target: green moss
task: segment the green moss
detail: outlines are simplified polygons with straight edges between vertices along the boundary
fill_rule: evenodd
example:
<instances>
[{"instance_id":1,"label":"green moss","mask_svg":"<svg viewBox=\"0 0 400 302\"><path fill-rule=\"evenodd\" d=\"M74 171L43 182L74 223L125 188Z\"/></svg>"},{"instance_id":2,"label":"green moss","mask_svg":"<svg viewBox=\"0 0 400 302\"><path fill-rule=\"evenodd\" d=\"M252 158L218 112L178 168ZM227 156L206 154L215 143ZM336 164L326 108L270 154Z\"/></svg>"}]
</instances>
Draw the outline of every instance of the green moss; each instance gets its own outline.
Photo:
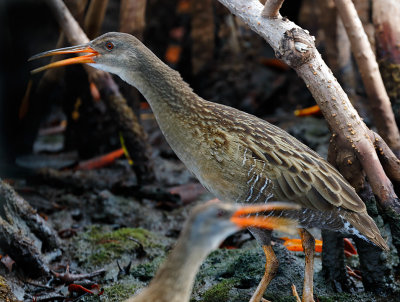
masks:
<instances>
[{"instance_id":1,"label":"green moss","mask_svg":"<svg viewBox=\"0 0 400 302\"><path fill-rule=\"evenodd\" d=\"M283 294L267 292L268 293L264 294L264 298L270 301L279 302L296 302L296 298L293 296L281 295Z\"/></svg>"},{"instance_id":2,"label":"green moss","mask_svg":"<svg viewBox=\"0 0 400 302\"><path fill-rule=\"evenodd\" d=\"M264 265L263 261L264 261L262 254L261 256L259 250L251 251L241 251L240 249L240 253L239 257L234 260L232 264L227 267L227 272L233 272L234 276L240 278L250 279L254 279L258 280L259 276L261 276L264 272Z\"/></svg>"},{"instance_id":3,"label":"green moss","mask_svg":"<svg viewBox=\"0 0 400 302\"><path fill-rule=\"evenodd\" d=\"M88 231L82 234L75 240L76 248L76 255L82 264L87 265L101 266L121 258L122 255L126 255L130 256L141 253L142 248L145 250L148 256L153 257L151 252L154 248L158 249L163 248L157 243L158 241L155 235L149 231L139 228L123 228L113 231L103 226L92 226Z\"/></svg>"},{"instance_id":4,"label":"green moss","mask_svg":"<svg viewBox=\"0 0 400 302\"><path fill-rule=\"evenodd\" d=\"M399 101L400 97L400 64L394 64L384 60L380 60L379 65L382 77L384 81L385 87L392 101L395 100Z\"/></svg>"},{"instance_id":5,"label":"green moss","mask_svg":"<svg viewBox=\"0 0 400 302\"><path fill-rule=\"evenodd\" d=\"M108 302L117 302L122 301L135 294L135 293L138 288L139 287L135 284L114 283L116 284L104 288L104 293L100 296L86 296L86 297L82 299L82 301L87 302L107 301Z\"/></svg>"},{"instance_id":6,"label":"green moss","mask_svg":"<svg viewBox=\"0 0 400 302\"><path fill-rule=\"evenodd\" d=\"M137 240L143 244L144 247L149 245L148 239L151 239L152 235L150 231L140 228L122 228L111 232L105 233L101 226L93 226L87 233L90 240L96 243L101 243L105 244L108 240L109 242L116 241L124 241L129 240L129 237L133 238Z\"/></svg>"},{"instance_id":7,"label":"green moss","mask_svg":"<svg viewBox=\"0 0 400 302\"><path fill-rule=\"evenodd\" d=\"M135 293L137 289L137 285L117 283L110 287L105 288L104 293L102 296L102 300L107 301L113 302L114 301L121 301L131 296Z\"/></svg>"},{"instance_id":8,"label":"green moss","mask_svg":"<svg viewBox=\"0 0 400 302\"><path fill-rule=\"evenodd\" d=\"M130 275L144 282L150 281L154 276L157 270L160 265L164 260L164 257L158 257L151 262L147 262L139 265L131 269L131 271Z\"/></svg>"},{"instance_id":9,"label":"green moss","mask_svg":"<svg viewBox=\"0 0 400 302\"><path fill-rule=\"evenodd\" d=\"M375 302L376 300L371 294L365 293L360 293L356 295L348 293L338 293L331 296L319 297L318 298L320 302Z\"/></svg>"},{"instance_id":10,"label":"green moss","mask_svg":"<svg viewBox=\"0 0 400 302\"><path fill-rule=\"evenodd\" d=\"M202 302L220 302L229 301L230 295L229 293L231 289L235 286L236 282L236 280L228 279L226 279L221 282L213 286L208 290L205 292L202 298Z\"/></svg>"}]
</instances>

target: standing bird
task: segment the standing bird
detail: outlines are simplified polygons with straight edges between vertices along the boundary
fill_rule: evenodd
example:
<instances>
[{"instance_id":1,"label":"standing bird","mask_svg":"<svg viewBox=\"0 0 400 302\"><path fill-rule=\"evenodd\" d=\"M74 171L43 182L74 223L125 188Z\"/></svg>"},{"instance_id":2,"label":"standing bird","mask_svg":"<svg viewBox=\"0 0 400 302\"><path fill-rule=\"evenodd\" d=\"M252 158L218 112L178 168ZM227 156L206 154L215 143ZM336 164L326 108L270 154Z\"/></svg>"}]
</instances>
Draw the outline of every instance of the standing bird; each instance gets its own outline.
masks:
<instances>
[{"instance_id":1,"label":"standing bird","mask_svg":"<svg viewBox=\"0 0 400 302\"><path fill-rule=\"evenodd\" d=\"M385 250L389 250L373 220L367 214L366 207L353 188L334 167L312 150L281 129L259 118L227 106L206 101L194 93L187 83L183 81L179 73L167 66L136 38L125 33L107 33L86 44L41 53L30 59L34 59L58 54L73 53L88 53L81 56L52 63L32 71L36 72L50 68L77 63L87 63L96 68L116 74L139 90L148 101L163 133L172 149L199 181L219 199L228 202L250 203L265 202L270 199L292 201L300 205L302 209L295 213L291 212L282 215L296 218L302 228L300 232L305 252L305 271L303 291L303 301L313 301L313 261L315 240L305 228L317 227L356 235L375 244ZM251 232L262 245L266 258L265 273L250 302L259 302L278 268L278 261L271 246L271 231L250 228Z\"/></svg>"},{"instance_id":2,"label":"standing bird","mask_svg":"<svg viewBox=\"0 0 400 302\"><path fill-rule=\"evenodd\" d=\"M210 252L218 248L218 247L225 238L244 227L252 226L259 227L276 228L288 232L296 227L295 221L280 217L247 216L263 211L267 211L287 209L292 210L298 208L295 204L281 203L282 202L271 203L260 206L248 206L240 207L237 205L224 203L213 200L204 204L195 207L185 224L178 240L175 246L164 263L158 271L147 288L124 302L188 302L189 300L196 274L200 266Z\"/></svg>"}]
</instances>

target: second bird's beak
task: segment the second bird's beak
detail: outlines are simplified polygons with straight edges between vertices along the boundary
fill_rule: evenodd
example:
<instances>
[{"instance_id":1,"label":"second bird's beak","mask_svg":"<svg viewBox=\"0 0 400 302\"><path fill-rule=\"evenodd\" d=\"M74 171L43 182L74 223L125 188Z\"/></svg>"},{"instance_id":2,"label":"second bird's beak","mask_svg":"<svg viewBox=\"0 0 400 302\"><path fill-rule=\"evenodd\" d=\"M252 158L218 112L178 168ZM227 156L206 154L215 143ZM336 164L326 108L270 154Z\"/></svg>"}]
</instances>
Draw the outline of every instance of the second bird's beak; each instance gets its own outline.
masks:
<instances>
[{"instance_id":1,"label":"second bird's beak","mask_svg":"<svg viewBox=\"0 0 400 302\"><path fill-rule=\"evenodd\" d=\"M285 232L291 234L295 234L297 227L297 221L292 219L282 217L268 216L266 212L274 211L291 210L299 210L300 206L292 203L280 202L270 202L266 204L256 205L251 205L243 206L236 210L230 219L230 221L242 228L251 227L269 229L273 229Z\"/></svg>"},{"instance_id":2,"label":"second bird's beak","mask_svg":"<svg viewBox=\"0 0 400 302\"><path fill-rule=\"evenodd\" d=\"M39 68L32 70L31 73L34 74L42 71L51 68L69 65L73 64L90 63L94 63L96 62L92 59L99 54L99 53L87 44L75 46L57 49L44 52L38 54L31 57L28 61L29 61L49 56L64 54L88 53L88 54L71 58L66 59L59 61L54 62Z\"/></svg>"}]
</instances>

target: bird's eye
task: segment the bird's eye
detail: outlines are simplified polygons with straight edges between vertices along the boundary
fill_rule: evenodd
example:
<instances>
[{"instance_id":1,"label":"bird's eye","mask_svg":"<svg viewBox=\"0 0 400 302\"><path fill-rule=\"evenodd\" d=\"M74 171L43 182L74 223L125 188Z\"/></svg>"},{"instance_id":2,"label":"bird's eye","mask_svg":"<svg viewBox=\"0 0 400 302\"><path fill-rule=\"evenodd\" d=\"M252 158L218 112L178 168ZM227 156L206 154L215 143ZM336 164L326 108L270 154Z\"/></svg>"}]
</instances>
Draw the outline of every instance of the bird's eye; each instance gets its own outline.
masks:
<instances>
[{"instance_id":1,"label":"bird's eye","mask_svg":"<svg viewBox=\"0 0 400 302\"><path fill-rule=\"evenodd\" d=\"M222 217L226 215L226 211L220 209L219 211L218 209L217 216L218 217Z\"/></svg>"},{"instance_id":2,"label":"bird's eye","mask_svg":"<svg viewBox=\"0 0 400 302\"><path fill-rule=\"evenodd\" d=\"M114 48L114 44L112 42L108 41L105 43L105 45L107 49L108 50L112 50Z\"/></svg>"}]
</instances>

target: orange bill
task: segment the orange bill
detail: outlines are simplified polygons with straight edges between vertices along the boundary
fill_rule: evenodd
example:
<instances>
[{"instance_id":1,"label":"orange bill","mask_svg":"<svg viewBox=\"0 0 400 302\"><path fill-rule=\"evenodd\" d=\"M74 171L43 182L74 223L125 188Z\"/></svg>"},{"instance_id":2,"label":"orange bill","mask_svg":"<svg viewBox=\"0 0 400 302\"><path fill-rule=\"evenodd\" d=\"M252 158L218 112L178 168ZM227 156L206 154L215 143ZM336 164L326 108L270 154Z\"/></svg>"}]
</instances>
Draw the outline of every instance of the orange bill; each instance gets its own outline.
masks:
<instances>
[{"instance_id":1,"label":"orange bill","mask_svg":"<svg viewBox=\"0 0 400 302\"><path fill-rule=\"evenodd\" d=\"M49 51L43 52L31 57L28 61L50 56L64 54L88 53L88 54L76 57L66 59L59 61L57 61L31 71L32 74L40 72L50 68L52 68L69 65L73 64L90 63L95 63L93 57L97 56L98 52L94 50L94 49L87 45L82 45L78 46L74 46Z\"/></svg>"},{"instance_id":2,"label":"orange bill","mask_svg":"<svg viewBox=\"0 0 400 302\"><path fill-rule=\"evenodd\" d=\"M240 207L232 216L230 220L237 225L242 228L247 227L254 227L268 229L274 229L282 231L288 233L292 234L296 233L297 225L297 221L292 219L282 217L266 216L265 217L264 212L268 211L279 210L295 210L301 207L293 203L277 202L270 202L270 203L259 205L251 205ZM260 214L256 215L251 216L251 214Z\"/></svg>"}]
</instances>

